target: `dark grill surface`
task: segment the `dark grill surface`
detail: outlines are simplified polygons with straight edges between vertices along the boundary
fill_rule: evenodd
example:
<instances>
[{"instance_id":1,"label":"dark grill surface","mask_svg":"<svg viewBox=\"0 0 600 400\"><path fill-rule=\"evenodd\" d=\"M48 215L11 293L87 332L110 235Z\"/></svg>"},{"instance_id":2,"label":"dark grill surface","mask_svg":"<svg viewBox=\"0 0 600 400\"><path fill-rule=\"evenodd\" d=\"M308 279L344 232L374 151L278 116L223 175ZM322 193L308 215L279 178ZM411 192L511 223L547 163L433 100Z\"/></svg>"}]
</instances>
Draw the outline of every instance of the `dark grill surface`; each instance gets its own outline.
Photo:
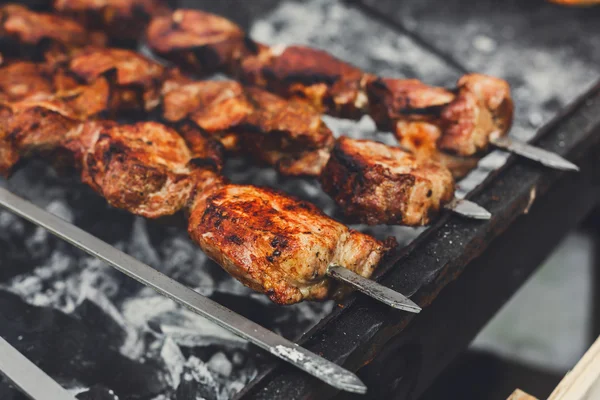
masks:
<instances>
[{"instance_id":1,"label":"dark grill surface","mask_svg":"<svg viewBox=\"0 0 600 400\"><path fill-rule=\"evenodd\" d=\"M516 119L512 134L526 140L538 133L537 143L580 164L581 174L567 174L548 170L532 163L493 152L459 187L495 215L488 223L470 221L447 215L426 231L395 227L378 227L368 231L378 237L394 235L405 245L394 261L378 270L381 282L415 298L427 309L417 317L389 309L361 296L350 296L343 305L302 303L292 307L276 306L237 283L195 248L178 221L147 222L113 209L73 177L59 175L39 162L27 165L10 180L7 187L238 312L288 337L297 338L309 349L358 372L369 387L371 399L415 399L517 289L566 232L580 223L600 200L600 66L600 9L568 9L538 1L382 0L343 1L339 0L278 1L274 0L188 0L179 4L219 13L243 25L256 39L269 43L302 43L320 47L369 71L386 76L418 78L432 84L451 87L465 70L500 76L510 81L516 103ZM122 399L229 399L237 393L245 399L345 398L307 375L272 360L249 346L48 234L0 210L0 333L60 382L85 399L112 398L111 391ZM234 181L274 186L314 202L331 214L334 206L313 181L281 179L272 170L252 168L236 160L228 164L226 172ZM334 131L356 137L373 137L374 124L367 118L357 122L326 118ZM20 394L0 382L0 399L21 399ZM393 135L377 132L376 139L394 143Z\"/></svg>"}]
</instances>

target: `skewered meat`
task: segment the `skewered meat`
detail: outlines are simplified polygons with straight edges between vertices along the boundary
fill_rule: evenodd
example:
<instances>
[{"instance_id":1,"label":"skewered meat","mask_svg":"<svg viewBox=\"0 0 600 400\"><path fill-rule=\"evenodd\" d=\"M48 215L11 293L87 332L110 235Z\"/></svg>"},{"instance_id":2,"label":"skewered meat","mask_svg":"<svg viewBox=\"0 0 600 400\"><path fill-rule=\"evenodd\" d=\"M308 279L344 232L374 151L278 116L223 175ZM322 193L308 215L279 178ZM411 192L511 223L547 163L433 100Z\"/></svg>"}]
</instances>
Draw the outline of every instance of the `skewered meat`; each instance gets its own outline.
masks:
<instances>
[{"instance_id":1,"label":"skewered meat","mask_svg":"<svg viewBox=\"0 0 600 400\"><path fill-rule=\"evenodd\" d=\"M70 60L68 64L68 72L85 83L90 84L95 82L98 78L112 74L114 75L111 80L113 95L110 108L115 111L151 110L157 106L160 86L165 76L166 70L162 65L147 58L134 51L114 48L89 48L82 51Z\"/></svg>"},{"instance_id":2,"label":"skewered meat","mask_svg":"<svg viewBox=\"0 0 600 400\"><path fill-rule=\"evenodd\" d=\"M436 162L420 161L414 156L402 149L388 146L382 143L366 140L358 140L342 137L337 140L330 159L320 178L323 189L334 198L337 204L343 209L346 216L358 222L373 224L385 223L390 224L423 225L429 223L431 219L440 209L442 205L450 201L454 196L454 184L451 172Z\"/></svg>"},{"instance_id":3,"label":"skewered meat","mask_svg":"<svg viewBox=\"0 0 600 400\"><path fill-rule=\"evenodd\" d=\"M245 34L242 29L227 19L211 14L199 11L183 10L178 10L169 15L161 16L154 18L148 27L146 35L153 50L159 55L190 67L197 73L209 74L227 67L246 50L245 41Z\"/></svg>"},{"instance_id":4,"label":"skewered meat","mask_svg":"<svg viewBox=\"0 0 600 400\"><path fill-rule=\"evenodd\" d=\"M231 74L237 79L266 89L287 97L302 98L320 110L338 116L357 118L369 112L379 128L394 131L406 149L419 152L418 158L430 157L453 169L455 176L461 176L476 163L475 157L482 151L487 149L490 136L507 134L512 118L512 102L508 85L505 81L477 74L467 74L459 80L457 89L453 91L428 86L416 80L379 79L320 50L299 46L277 46L269 47L246 38L239 27L220 17L194 10L178 10L170 16L162 16L152 21L147 32L148 43L154 51L172 60L182 67L198 73L212 72L216 69ZM190 22L181 25L173 20ZM217 54L218 62L210 55ZM190 21L204 21L201 25Z\"/></svg>"},{"instance_id":5,"label":"skewered meat","mask_svg":"<svg viewBox=\"0 0 600 400\"><path fill-rule=\"evenodd\" d=\"M321 112L328 112L339 117L358 119L367 112L368 101L363 90L364 83L373 77L365 74L359 69L334 57L327 52L303 46L276 47L269 47L258 45L259 50L257 55L249 54L241 60L232 73L243 82L261 87L285 97L305 99Z\"/></svg>"},{"instance_id":6,"label":"skewered meat","mask_svg":"<svg viewBox=\"0 0 600 400\"><path fill-rule=\"evenodd\" d=\"M328 217L311 204L271 190L249 186L228 184L215 171L195 166L192 153L178 133L163 125L152 122L124 125L106 121L81 122L72 118L61 104L30 103L26 101L9 105L2 111L3 123L7 122L11 133L0 140L0 153L7 149L14 154L43 153L50 157L65 153L69 155L68 159L82 170L82 179L115 206L151 218L173 214L189 204L189 233L205 252L244 284L267 295L278 304L290 304L304 300L324 299L331 294L330 283L325 271L329 265L342 265L368 278L393 242L382 243L366 235L354 231Z\"/></svg>"},{"instance_id":7,"label":"skewered meat","mask_svg":"<svg viewBox=\"0 0 600 400\"><path fill-rule=\"evenodd\" d=\"M511 126L513 106L508 85L505 81L479 74L467 74L459 79L456 94L444 89L429 86L415 80L385 79L369 82L367 89L372 114L380 129L393 131L403 147L417 153L433 154L438 149L461 156L471 156L487 149L491 135L505 135Z\"/></svg>"},{"instance_id":8,"label":"skewered meat","mask_svg":"<svg viewBox=\"0 0 600 400\"><path fill-rule=\"evenodd\" d=\"M304 175L315 176L319 175L329 156L334 140L332 133L313 109L304 103L287 101L258 88L245 88L236 82L226 81L202 81L175 85L167 82L163 91L163 110L165 119L172 122L177 122L185 119L191 121L204 131L221 142L229 152L238 152L243 150L257 159L275 167L284 175Z\"/></svg>"},{"instance_id":9,"label":"skewered meat","mask_svg":"<svg viewBox=\"0 0 600 400\"><path fill-rule=\"evenodd\" d=\"M106 41L105 35L98 32L90 32L76 22L61 16L45 13L32 11L23 6L15 4L8 4L0 7L0 37L3 42L0 48L4 56L29 58L38 60L42 59L57 60L63 59L66 54L70 54L73 50L88 45L103 46Z\"/></svg>"},{"instance_id":10,"label":"skewered meat","mask_svg":"<svg viewBox=\"0 0 600 400\"><path fill-rule=\"evenodd\" d=\"M105 31L113 38L120 39L135 40L141 35L151 17L169 13L168 1L158 0L54 0L54 8L59 12L74 18L83 25L92 29Z\"/></svg>"},{"instance_id":11,"label":"skewered meat","mask_svg":"<svg viewBox=\"0 0 600 400\"><path fill-rule=\"evenodd\" d=\"M200 245L204 252L218 263L232 275L253 289L267 294L272 301L281 304L290 304L305 300L316 300L325 299L331 291L331 281L325 276L329 265L341 265L363 276L369 277L391 243L384 244L364 234L352 230L328 217L313 205L268 189L232 184L225 185L196 201L191 209L188 231L193 240Z\"/></svg>"}]
</instances>

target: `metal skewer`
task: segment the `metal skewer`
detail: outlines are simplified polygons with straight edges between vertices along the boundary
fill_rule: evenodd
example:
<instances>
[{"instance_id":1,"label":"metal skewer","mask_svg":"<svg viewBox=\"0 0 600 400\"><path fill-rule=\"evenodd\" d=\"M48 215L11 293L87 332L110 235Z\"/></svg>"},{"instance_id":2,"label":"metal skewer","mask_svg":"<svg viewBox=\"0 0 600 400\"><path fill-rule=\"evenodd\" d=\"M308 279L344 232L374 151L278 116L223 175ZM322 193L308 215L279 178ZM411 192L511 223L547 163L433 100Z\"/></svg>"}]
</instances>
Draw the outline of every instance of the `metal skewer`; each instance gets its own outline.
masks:
<instances>
[{"instance_id":1,"label":"metal skewer","mask_svg":"<svg viewBox=\"0 0 600 400\"><path fill-rule=\"evenodd\" d=\"M549 167L561 170L575 171L579 171L579 167L571 162L554 153L515 139L504 136L490 135L490 143L498 148L509 151L542 164Z\"/></svg>"},{"instance_id":2,"label":"metal skewer","mask_svg":"<svg viewBox=\"0 0 600 400\"><path fill-rule=\"evenodd\" d=\"M492 214L487 210L481 206L473 202L464 199L460 199L455 197L452 201L443 206L444 208L454 212L462 216L474 219L487 220L491 218Z\"/></svg>"},{"instance_id":3,"label":"metal skewer","mask_svg":"<svg viewBox=\"0 0 600 400\"><path fill-rule=\"evenodd\" d=\"M0 205L14 213L47 230L62 239L110 265L121 272L177 302L182 305L285 361L303 370L326 383L340 390L364 394L368 389L356 375L340 366L317 355L228 309L174 280L90 234L0 187Z\"/></svg>"},{"instance_id":4,"label":"metal skewer","mask_svg":"<svg viewBox=\"0 0 600 400\"><path fill-rule=\"evenodd\" d=\"M0 337L0 372L26 395L33 400L75 400L77 399L63 388L55 381L22 354L8 343L4 338Z\"/></svg>"},{"instance_id":5,"label":"metal skewer","mask_svg":"<svg viewBox=\"0 0 600 400\"><path fill-rule=\"evenodd\" d=\"M327 275L335 279L348 284L363 293L381 302L394 308L414 313L418 313L423 309L403 295L374 281L363 277L344 267L331 265L327 270Z\"/></svg>"}]
</instances>

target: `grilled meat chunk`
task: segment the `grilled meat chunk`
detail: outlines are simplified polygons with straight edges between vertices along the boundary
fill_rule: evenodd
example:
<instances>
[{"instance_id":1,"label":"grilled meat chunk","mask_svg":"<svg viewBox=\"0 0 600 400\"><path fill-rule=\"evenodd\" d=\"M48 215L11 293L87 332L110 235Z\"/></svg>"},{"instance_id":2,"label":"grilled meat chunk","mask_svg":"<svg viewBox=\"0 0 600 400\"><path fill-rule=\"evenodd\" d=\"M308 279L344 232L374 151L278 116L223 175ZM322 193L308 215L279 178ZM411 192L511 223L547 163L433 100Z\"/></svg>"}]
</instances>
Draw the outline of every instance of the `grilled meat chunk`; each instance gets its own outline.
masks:
<instances>
[{"instance_id":1,"label":"grilled meat chunk","mask_svg":"<svg viewBox=\"0 0 600 400\"><path fill-rule=\"evenodd\" d=\"M236 82L226 81L199 81L180 85L166 84L168 88L163 90L163 111L165 119L172 122L189 120L205 132L219 140L228 151L235 153L243 148L244 152L263 162L276 167L280 173L295 176L299 175L318 176L326 163L334 141L333 135L313 108L302 102L289 101L257 88L245 88Z\"/></svg>"},{"instance_id":2,"label":"grilled meat chunk","mask_svg":"<svg viewBox=\"0 0 600 400\"><path fill-rule=\"evenodd\" d=\"M73 139L74 130L81 122L70 108L66 104L55 100L24 101L15 103L3 103L0 107L1 120L0 125L0 174L4 176L10 175L12 169L19 160L33 155L46 156L56 165L72 164L74 156L64 147L67 142Z\"/></svg>"},{"instance_id":3,"label":"grilled meat chunk","mask_svg":"<svg viewBox=\"0 0 600 400\"><path fill-rule=\"evenodd\" d=\"M196 73L204 75L228 68L235 60L240 58L248 51L244 32L239 26L224 18L197 10L180 9L167 16L161 16L153 19L148 28L146 35L148 44L156 54L173 61L179 65Z\"/></svg>"},{"instance_id":4,"label":"grilled meat chunk","mask_svg":"<svg viewBox=\"0 0 600 400\"><path fill-rule=\"evenodd\" d=\"M111 86L112 94L110 109L116 112L139 110L151 111L159 104L159 90L165 76L166 70L162 65L151 60L134 51L114 48L87 48L71 59L68 66L68 72L86 84L91 84L104 77L108 79Z\"/></svg>"},{"instance_id":5,"label":"grilled meat chunk","mask_svg":"<svg viewBox=\"0 0 600 400\"><path fill-rule=\"evenodd\" d=\"M429 86L415 80L383 79L369 82L366 87L372 116L380 129L394 131L402 146L412 151L434 153L436 149L463 157L473 156L487 148L491 135L505 135L511 126L513 105L508 84L502 80L478 74L467 74L460 79L455 93L439 88Z\"/></svg>"},{"instance_id":6,"label":"grilled meat chunk","mask_svg":"<svg viewBox=\"0 0 600 400\"><path fill-rule=\"evenodd\" d=\"M375 78L365 74L359 69L339 59L324 51L303 46L290 46L286 47L278 46L268 47L258 45L259 51L256 55L249 54L240 61L232 73L246 83L265 88L284 97L305 99L319 111L346 118L358 119L366 112L368 104L363 88L366 81Z\"/></svg>"},{"instance_id":7,"label":"grilled meat chunk","mask_svg":"<svg viewBox=\"0 0 600 400\"><path fill-rule=\"evenodd\" d=\"M306 100L321 112L325 111L343 117L358 118L366 112L367 99L362 89L366 79L374 79L355 67L338 59L323 51L302 46L271 47L249 40L240 27L221 17L200 11L183 9L175 11L172 16L155 18L149 26L147 36L150 47L158 54L171 60L185 68L201 74L206 74L218 71L226 71L245 83L259 86L287 98L296 97Z\"/></svg>"},{"instance_id":8,"label":"grilled meat chunk","mask_svg":"<svg viewBox=\"0 0 600 400\"><path fill-rule=\"evenodd\" d=\"M86 30L83 26L68 18L46 13L32 11L23 6L15 4L8 4L0 7L0 37L2 41L0 48L4 57L22 57L39 60L43 59L52 60L62 60L68 54L79 48L89 45L103 46L106 41L104 34Z\"/></svg>"},{"instance_id":9,"label":"grilled meat chunk","mask_svg":"<svg viewBox=\"0 0 600 400\"><path fill-rule=\"evenodd\" d=\"M155 218L176 213L186 205L195 184L195 166L192 161L193 155L183 139L176 131L161 124L153 122L143 122L131 125L119 125L112 123L95 123L86 125L82 137L85 147L90 146L82 160L82 180L103 196L114 207L125 209L135 214L150 218Z\"/></svg>"},{"instance_id":10,"label":"grilled meat chunk","mask_svg":"<svg viewBox=\"0 0 600 400\"><path fill-rule=\"evenodd\" d=\"M196 137L194 153L187 145L183 137L176 131L162 124L151 122L143 122L131 125L122 125L109 121L82 121L74 111L64 102L55 99L40 101L25 100L15 103L4 103L0 109L1 119L0 132L0 173L7 176L21 157L42 156L51 160L56 165L61 167L68 166L81 171L82 180L107 199L111 205L148 218L155 218L176 213L186 205L192 192L206 171L211 171L206 165L214 166L219 155L212 150L207 139L205 149Z\"/></svg>"},{"instance_id":11,"label":"grilled meat chunk","mask_svg":"<svg viewBox=\"0 0 600 400\"><path fill-rule=\"evenodd\" d=\"M136 40L144 30L152 17L162 15L166 15L170 13L167 1L161 0L54 0L54 9L66 15L73 17L86 27L107 32L111 38L124 40Z\"/></svg>"},{"instance_id":12,"label":"grilled meat chunk","mask_svg":"<svg viewBox=\"0 0 600 400\"><path fill-rule=\"evenodd\" d=\"M508 133L512 123L513 115L513 104L510 94L510 87L506 81L496 78L479 74L467 74L459 79L456 98L441 112L441 126L443 133L438 143L440 149L463 156L470 156L487 149L491 136L502 136Z\"/></svg>"},{"instance_id":13,"label":"grilled meat chunk","mask_svg":"<svg viewBox=\"0 0 600 400\"><path fill-rule=\"evenodd\" d=\"M386 245L366 235L352 230L325 215L313 205L269 189L240 185L225 184L196 200L191 210L188 231L193 240L200 245L204 252L240 281L254 290L267 294L272 301L281 304L290 304L305 300L323 300L330 294L332 285L325 272L330 265L340 265L368 278L387 250Z\"/></svg>"},{"instance_id":14,"label":"grilled meat chunk","mask_svg":"<svg viewBox=\"0 0 600 400\"><path fill-rule=\"evenodd\" d=\"M440 208L454 198L454 182L450 171L439 163L418 160L415 156L399 148L368 140L358 140L342 137L337 140L330 159L319 179L323 188L343 210L346 216L354 221L372 225L383 224L426 225L439 212Z\"/></svg>"}]
</instances>

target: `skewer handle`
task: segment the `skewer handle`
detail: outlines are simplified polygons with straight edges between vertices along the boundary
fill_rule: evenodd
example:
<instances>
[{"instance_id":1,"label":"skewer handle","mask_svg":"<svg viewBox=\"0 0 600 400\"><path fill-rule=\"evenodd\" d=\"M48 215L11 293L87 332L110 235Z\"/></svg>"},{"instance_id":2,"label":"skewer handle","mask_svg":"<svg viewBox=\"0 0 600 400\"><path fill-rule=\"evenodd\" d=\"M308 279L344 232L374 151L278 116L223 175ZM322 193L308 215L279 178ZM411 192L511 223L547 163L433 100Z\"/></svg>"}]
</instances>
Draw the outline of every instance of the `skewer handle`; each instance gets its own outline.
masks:
<instances>
[{"instance_id":1,"label":"skewer handle","mask_svg":"<svg viewBox=\"0 0 600 400\"><path fill-rule=\"evenodd\" d=\"M579 171L579 167L573 163L554 153L515 139L506 136L496 137L492 136L490 140L491 144L497 147L519 155L555 169L571 171Z\"/></svg>"},{"instance_id":2,"label":"skewer handle","mask_svg":"<svg viewBox=\"0 0 600 400\"><path fill-rule=\"evenodd\" d=\"M394 308L414 313L419 313L421 308L405 296L372 280L365 278L346 268L332 265L328 268L327 273L328 276L349 285L370 297Z\"/></svg>"}]
</instances>

